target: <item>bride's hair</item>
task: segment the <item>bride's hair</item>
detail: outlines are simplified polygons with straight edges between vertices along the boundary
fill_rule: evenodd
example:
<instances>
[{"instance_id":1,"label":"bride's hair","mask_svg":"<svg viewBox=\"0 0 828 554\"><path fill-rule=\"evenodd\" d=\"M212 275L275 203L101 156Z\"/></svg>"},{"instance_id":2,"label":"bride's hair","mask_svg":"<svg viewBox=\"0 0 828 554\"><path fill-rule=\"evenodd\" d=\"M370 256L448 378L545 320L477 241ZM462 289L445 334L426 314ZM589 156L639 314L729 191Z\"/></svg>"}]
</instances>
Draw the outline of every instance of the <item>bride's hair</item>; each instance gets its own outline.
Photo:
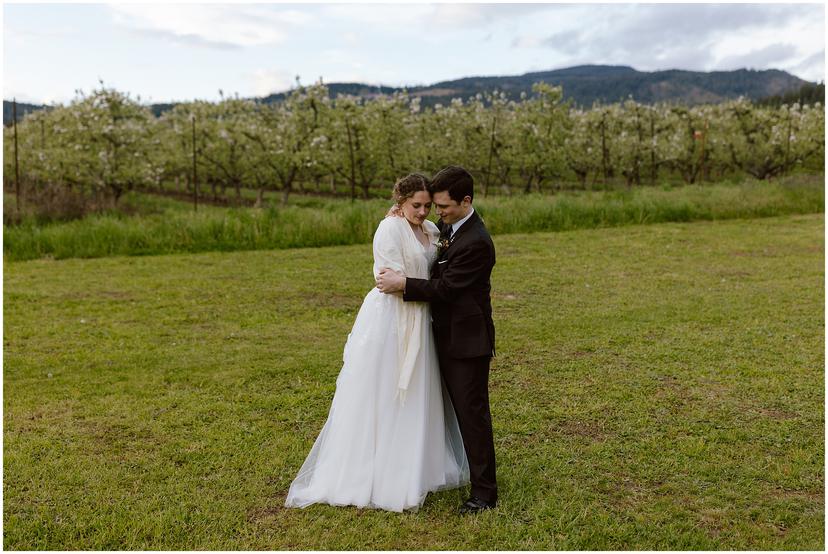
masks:
<instances>
[{"instance_id":1,"label":"bride's hair","mask_svg":"<svg viewBox=\"0 0 828 554\"><path fill-rule=\"evenodd\" d=\"M389 210L388 215L397 215L401 213L400 209L405 200L413 196L416 192L423 191L429 192L430 181L424 174L414 172L399 179L394 183L392 198L395 204Z\"/></svg>"}]
</instances>

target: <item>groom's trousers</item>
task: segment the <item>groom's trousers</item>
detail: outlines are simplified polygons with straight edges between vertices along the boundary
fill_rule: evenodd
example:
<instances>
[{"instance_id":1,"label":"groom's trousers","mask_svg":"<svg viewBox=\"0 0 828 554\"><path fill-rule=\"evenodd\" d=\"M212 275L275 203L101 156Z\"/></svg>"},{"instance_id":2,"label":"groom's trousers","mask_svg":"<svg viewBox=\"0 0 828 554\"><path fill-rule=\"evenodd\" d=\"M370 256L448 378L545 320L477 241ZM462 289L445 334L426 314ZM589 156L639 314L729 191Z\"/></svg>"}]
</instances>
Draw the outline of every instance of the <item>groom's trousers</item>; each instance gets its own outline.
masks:
<instances>
[{"instance_id":1,"label":"groom's trousers","mask_svg":"<svg viewBox=\"0 0 828 554\"><path fill-rule=\"evenodd\" d=\"M456 413L470 469L471 494L487 502L494 503L497 499L497 492L494 445L489 401L488 386L489 367L491 358L487 356L474 358L459 359L440 354L439 359L441 373Z\"/></svg>"}]
</instances>

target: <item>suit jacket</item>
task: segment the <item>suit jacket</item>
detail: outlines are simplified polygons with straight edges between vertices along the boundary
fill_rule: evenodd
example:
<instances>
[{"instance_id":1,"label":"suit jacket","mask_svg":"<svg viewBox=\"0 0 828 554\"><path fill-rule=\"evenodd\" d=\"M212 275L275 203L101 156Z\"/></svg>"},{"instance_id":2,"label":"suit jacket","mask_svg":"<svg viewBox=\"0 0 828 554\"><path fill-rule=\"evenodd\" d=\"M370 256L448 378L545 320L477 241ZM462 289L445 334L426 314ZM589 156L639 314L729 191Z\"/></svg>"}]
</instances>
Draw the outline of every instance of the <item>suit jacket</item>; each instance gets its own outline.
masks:
<instances>
[{"instance_id":1,"label":"suit jacket","mask_svg":"<svg viewBox=\"0 0 828 554\"><path fill-rule=\"evenodd\" d=\"M495 250L490 235L476 211L455 233L448 248L444 250L432 266L430 279L407 278L403 300L408 301L430 301L436 345L441 355L457 358L469 358L495 355L495 336L490 297L490 275L495 262ZM443 224L441 220L438 225L442 232Z\"/></svg>"}]
</instances>

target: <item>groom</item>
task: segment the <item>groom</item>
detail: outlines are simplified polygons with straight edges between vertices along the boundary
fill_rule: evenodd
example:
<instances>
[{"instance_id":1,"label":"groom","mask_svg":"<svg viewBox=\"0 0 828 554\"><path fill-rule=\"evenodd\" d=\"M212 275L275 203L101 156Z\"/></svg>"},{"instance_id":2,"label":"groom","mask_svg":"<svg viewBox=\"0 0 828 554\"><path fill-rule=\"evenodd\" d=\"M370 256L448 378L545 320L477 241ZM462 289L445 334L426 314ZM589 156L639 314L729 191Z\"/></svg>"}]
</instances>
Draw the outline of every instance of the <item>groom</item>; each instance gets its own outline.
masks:
<instances>
[{"instance_id":1,"label":"groom","mask_svg":"<svg viewBox=\"0 0 828 554\"><path fill-rule=\"evenodd\" d=\"M490 275L495 262L495 250L489 233L472 206L473 194L473 178L463 167L449 165L436 174L430 186L433 202L441 219L438 224L441 234L437 259L431 269L431 279L407 278L389 269L382 269L376 281L378 289L384 293L403 292L404 301L431 301L433 326L441 373L456 413L470 468L471 496L460 508L460 513L474 513L495 507L497 500L495 457L488 391L489 362L494 353L494 330L490 297Z\"/></svg>"}]
</instances>

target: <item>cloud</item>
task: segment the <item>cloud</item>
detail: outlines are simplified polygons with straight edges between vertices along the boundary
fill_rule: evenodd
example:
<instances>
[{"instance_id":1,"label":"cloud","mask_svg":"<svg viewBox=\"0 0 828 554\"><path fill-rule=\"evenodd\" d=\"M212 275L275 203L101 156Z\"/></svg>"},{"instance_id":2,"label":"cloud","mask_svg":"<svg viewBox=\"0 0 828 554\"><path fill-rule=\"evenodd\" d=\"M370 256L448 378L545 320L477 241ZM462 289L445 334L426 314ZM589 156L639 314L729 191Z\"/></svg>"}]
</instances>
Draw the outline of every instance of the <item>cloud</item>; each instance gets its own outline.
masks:
<instances>
[{"instance_id":1,"label":"cloud","mask_svg":"<svg viewBox=\"0 0 828 554\"><path fill-rule=\"evenodd\" d=\"M54 95L50 97L45 96L41 97L28 94L19 90L10 90L4 86L3 99L10 102L15 99L18 104L24 103L40 105L54 103L67 103L71 99L68 97L60 97Z\"/></svg>"},{"instance_id":2,"label":"cloud","mask_svg":"<svg viewBox=\"0 0 828 554\"><path fill-rule=\"evenodd\" d=\"M503 25L506 20L518 18L536 12L557 9L566 9L565 5L558 6L546 4L485 4L463 3L441 3L439 4L335 4L323 6L324 14L339 21L380 26L410 35L416 35L438 28L444 31L451 28L464 29Z\"/></svg>"},{"instance_id":3,"label":"cloud","mask_svg":"<svg viewBox=\"0 0 828 554\"><path fill-rule=\"evenodd\" d=\"M566 5L558 6L546 4L502 4L442 3L433 6L433 10L426 23L432 26L463 28L475 28L491 26L502 26L507 20L519 18L537 12L566 8Z\"/></svg>"},{"instance_id":4,"label":"cloud","mask_svg":"<svg viewBox=\"0 0 828 554\"><path fill-rule=\"evenodd\" d=\"M10 89L4 84L3 99L10 102L14 99L19 103L23 103L41 105L69 104L75 97L75 95L69 95L52 92L42 95L34 95L24 92L19 89Z\"/></svg>"},{"instance_id":5,"label":"cloud","mask_svg":"<svg viewBox=\"0 0 828 554\"><path fill-rule=\"evenodd\" d=\"M574 54L583 50L586 45L586 41L585 37L580 30L571 30L554 34L542 40L525 38L519 43L512 43L518 46L525 46L529 44L541 45L568 54Z\"/></svg>"},{"instance_id":6,"label":"cloud","mask_svg":"<svg viewBox=\"0 0 828 554\"><path fill-rule=\"evenodd\" d=\"M252 75L252 88L255 96L260 97L267 96L273 93L282 92L291 88L294 82L294 75L288 71L281 69L256 69Z\"/></svg>"},{"instance_id":7,"label":"cloud","mask_svg":"<svg viewBox=\"0 0 828 554\"><path fill-rule=\"evenodd\" d=\"M349 23L363 25L368 25L386 29L394 27L413 33L423 31L418 26L433 13L433 8L425 4L402 4L398 5L378 4L327 4L321 6L321 16L327 20L333 20L350 27Z\"/></svg>"},{"instance_id":8,"label":"cloud","mask_svg":"<svg viewBox=\"0 0 828 554\"><path fill-rule=\"evenodd\" d=\"M312 12L265 5L169 4L155 4L151 6L130 4L118 4L108 6L116 23L140 33L182 43L205 47L223 49L284 43L288 39L289 31L298 26L306 25L313 20Z\"/></svg>"},{"instance_id":9,"label":"cloud","mask_svg":"<svg viewBox=\"0 0 828 554\"><path fill-rule=\"evenodd\" d=\"M654 6L636 6L617 20L620 32L614 37L619 47L631 51L640 51L655 46L660 49L669 49L674 45L691 46L700 42L705 43L721 33L733 34L750 27L774 25L779 26L796 15L796 11L771 5L719 4L670 4Z\"/></svg>"},{"instance_id":10,"label":"cloud","mask_svg":"<svg viewBox=\"0 0 828 554\"><path fill-rule=\"evenodd\" d=\"M132 28L131 31L137 34L152 38L156 38L177 44L187 45L225 50L234 50L239 49L243 46L233 42L223 42L206 38L200 34L188 33L181 33L158 29L146 28Z\"/></svg>"},{"instance_id":11,"label":"cloud","mask_svg":"<svg viewBox=\"0 0 828 554\"><path fill-rule=\"evenodd\" d=\"M763 68L796 56L796 46L775 44L738 54L717 55L717 46L725 39L736 40L753 32L772 30L776 32L798 18L807 17L808 7L789 5L701 4L621 4L605 5L591 4L580 7L576 18L559 19L554 26L558 29L545 36L522 35L512 40L513 48L545 48L556 52L567 59L567 63L574 64L574 59L598 63L623 64L649 70L676 68L695 70L708 70L719 67L750 64ZM748 48L755 45L746 39L741 42ZM577 24L578 20L589 21L589 25Z\"/></svg>"},{"instance_id":12,"label":"cloud","mask_svg":"<svg viewBox=\"0 0 828 554\"><path fill-rule=\"evenodd\" d=\"M70 90L100 74L127 84L145 96L190 98L226 85L226 79L232 79L249 94L263 95L291 88L296 72L307 85L323 75L325 82L352 81L398 85L426 84L472 75L515 74L583 64L629 65L644 71L673 68L704 71L746 65L779 67L808 80L824 80L824 5L813 4L343 4L143 4L4 5L4 42L7 52L4 91L30 90L30 98L47 99L53 90ZM144 65L145 47L158 51L165 53L155 58L150 71ZM136 34L154 38L150 41L136 40ZM119 51L117 58L106 54L109 49ZM215 55L218 50L232 51L232 55ZM198 71L210 63L211 71Z\"/></svg>"},{"instance_id":13,"label":"cloud","mask_svg":"<svg viewBox=\"0 0 828 554\"><path fill-rule=\"evenodd\" d=\"M359 43L359 35L352 31L346 31L342 36L345 43L350 45L354 45Z\"/></svg>"},{"instance_id":14,"label":"cloud","mask_svg":"<svg viewBox=\"0 0 828 554\"><path fill-rule=\"evenodd\" d=\"M716 63L717 67L721 69L760 68L766 68L795 57L797 53L797 49L794 45L786 43L776 43L761 48L755 49L743 54L733 55L724 58Z\"/></svg>"},{"instance_id":15,"label":"cloud","mask_svg":"<svg viewBox=\"0 0 828 554\"><path fill-rule=\"evenodd\" d=\"M28 47L46 41L60 41L70 39L77 36L77 30L66 24L41 28L34 26L18 26L10 23L7 19L3 25L3 36L4 46L8 51L10 46L16 48Z\"/></svg>"},{"instance_id":16,"label":"cloud","mask_svg":"<svg viewBox=\"0 0 828 554\"><path fill-rule=\"evenodd\" d=\"M825 50L823 49L798 62L791 66L787 66L786 70L804 79L817 82L825 80Z\"/></svg>"}]
</instances>

